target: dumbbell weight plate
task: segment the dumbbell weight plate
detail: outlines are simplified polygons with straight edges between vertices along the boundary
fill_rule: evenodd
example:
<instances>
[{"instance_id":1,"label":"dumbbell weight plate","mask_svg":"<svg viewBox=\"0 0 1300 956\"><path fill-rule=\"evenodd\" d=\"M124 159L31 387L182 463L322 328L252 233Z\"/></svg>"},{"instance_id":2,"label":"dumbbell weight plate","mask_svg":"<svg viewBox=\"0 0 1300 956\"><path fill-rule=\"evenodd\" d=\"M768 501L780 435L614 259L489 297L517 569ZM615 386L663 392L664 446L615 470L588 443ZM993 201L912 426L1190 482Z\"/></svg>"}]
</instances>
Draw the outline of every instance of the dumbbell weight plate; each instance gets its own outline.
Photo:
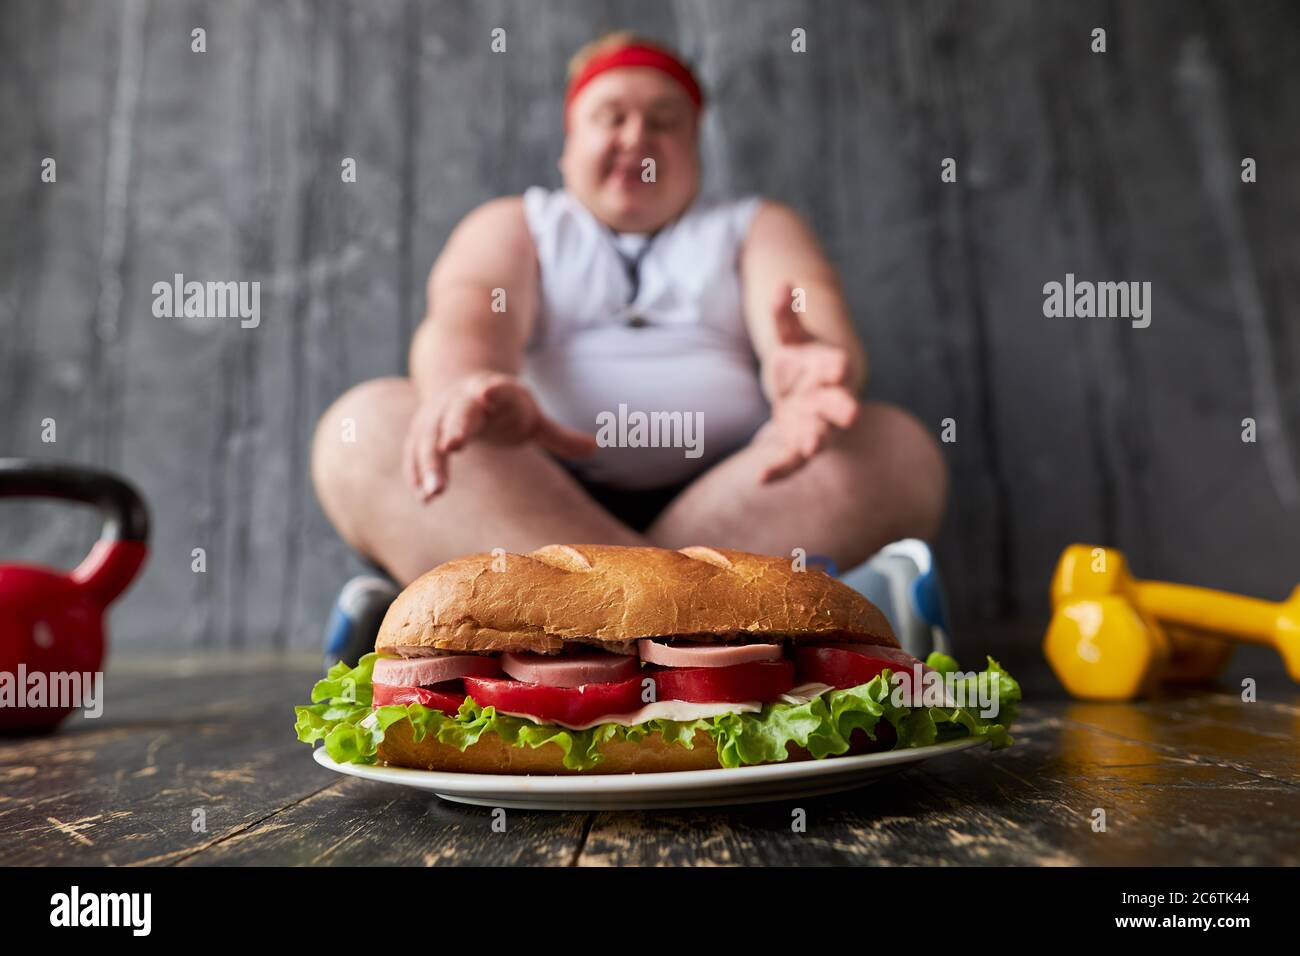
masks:
<instances>
[{"instance_id":1,"label":"dumbbell weight plate","mask_svg":"<svg viewBox=\"0 0 1300 956\"><path fill-rule=\"evenodd\" d=\"M1162 674L1162 680L1167 683L1182 684L1197 684L1214 682L1225 668L1235 648L1233 642L1211 632L1188 626L1168 623L1161 620L1161 625L1170 639L1173 653Z\"/></svg>"},{"instance_id":2,"label":"dumbbell weight plate","mask_svg":"<svg viewBox=\"0 0 1300 956\"><path fill-rule=\"evenodd\" d=\"M1169 658L1169 646L1163 632L1122 597L1106 596L1064 601L1056 609L1044 640L1043 651L1058 678L1073 697L1089 700L1128 700L1152 694Z\"/></svg>"}]
</instances>

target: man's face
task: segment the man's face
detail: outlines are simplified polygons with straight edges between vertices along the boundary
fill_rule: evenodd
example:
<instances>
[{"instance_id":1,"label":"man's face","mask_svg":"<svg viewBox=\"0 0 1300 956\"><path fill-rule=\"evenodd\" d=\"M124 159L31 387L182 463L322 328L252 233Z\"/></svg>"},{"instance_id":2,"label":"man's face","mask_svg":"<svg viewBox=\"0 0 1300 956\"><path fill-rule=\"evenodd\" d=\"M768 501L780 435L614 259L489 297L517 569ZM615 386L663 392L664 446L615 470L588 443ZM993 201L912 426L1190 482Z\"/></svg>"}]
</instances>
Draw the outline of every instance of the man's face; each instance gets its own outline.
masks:
<instances>
[{"instance_id":1,"label":"man's face","mask_svg":"<svg viewBox=\"0 0 1300 956\"><path fill-rule=\"evenodd\" d=\"M694 104L679 84L655 69L644 67L622 67L602 73L587 84L570 105L564 149L559 163L566 189L602 222L619 232L651 232L684 212L697 192L699 176L697 148L698 116ZM653 180L647 164L645 160L653 160Z\"/></svg>"}]
</instances>

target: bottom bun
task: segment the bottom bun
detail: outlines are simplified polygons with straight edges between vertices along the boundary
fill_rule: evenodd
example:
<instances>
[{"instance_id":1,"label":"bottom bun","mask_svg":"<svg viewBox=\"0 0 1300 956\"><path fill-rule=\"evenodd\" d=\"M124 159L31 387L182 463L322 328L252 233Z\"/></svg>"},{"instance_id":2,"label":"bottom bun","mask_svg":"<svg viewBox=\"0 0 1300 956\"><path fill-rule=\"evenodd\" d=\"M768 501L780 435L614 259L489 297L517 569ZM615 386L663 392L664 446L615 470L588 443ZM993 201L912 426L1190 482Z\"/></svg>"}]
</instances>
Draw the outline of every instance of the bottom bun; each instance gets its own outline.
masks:
<instances>
[{"instance_id":1,"label":"bottom bun","mask_svg":"<svg viewBox=\"0 0 1300 956\"><path fill-rule=\"evenodd\" d=\"M450 772L519 775L580 775L669 772L721 768L716 745L704 730L697 731L693 749L665 741L659 733L653 733L636 742L606 741L597 746L602 760L591 770L573 770L563 765L564 753L556 743L547 743L537 748L510 745L494 733L488 732L464 751L428 736L416 743L413 738L413 728L409 721L401 720L389 727L377 749L377 756L390 766ZM847 756L886 748L884 742L873 741L860 729L853 734ZM807 750L792 743L787 746L788 762L815 759Z\"/></svg>"}]
</instances>

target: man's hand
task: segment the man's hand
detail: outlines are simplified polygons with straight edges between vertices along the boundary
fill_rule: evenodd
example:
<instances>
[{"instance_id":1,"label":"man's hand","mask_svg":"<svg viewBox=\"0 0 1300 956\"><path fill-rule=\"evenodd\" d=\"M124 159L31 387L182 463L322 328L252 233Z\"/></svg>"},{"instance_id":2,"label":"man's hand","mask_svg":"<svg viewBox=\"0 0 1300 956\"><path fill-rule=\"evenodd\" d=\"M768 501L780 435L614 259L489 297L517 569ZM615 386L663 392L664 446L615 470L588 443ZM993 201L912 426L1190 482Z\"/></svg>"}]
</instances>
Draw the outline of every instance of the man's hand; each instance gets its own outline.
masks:
<instances>
[{"instance_id":1,"label":"man's hand","mask_svg":"<svg viewBox=\"0 0 1300 956\"><path fill-rule=\"evenodd\" d=\"M448 479L448 457L474 439L502 445L515 445L533 441L560 457L575 457L593 452L596 446L594 437L560 425L543 414L528 388L514 376L495 372L482 372L466 377L421 404L413 417L404 448L404 467L408 478L418 497L427 502L447 487Z\"/></svg>"},{"instance_id":2,"label":"man's hand","mask_svg":"<svg viewBox=\"0 0 1300 956\"><path fill-rule=\"evenodd\" d=\"M792 288L788 283L778 289L772 306L778 341L761 370L763 386L772 407L772 419L759 430L752 443L764 453L759 479L762 484L776 480L797 470L823 447L832 427L849 428L856 419L859 403L849 388L850 360L844 349L817 341L803 326L793 309Z\"/></svg>"}]
</instances>

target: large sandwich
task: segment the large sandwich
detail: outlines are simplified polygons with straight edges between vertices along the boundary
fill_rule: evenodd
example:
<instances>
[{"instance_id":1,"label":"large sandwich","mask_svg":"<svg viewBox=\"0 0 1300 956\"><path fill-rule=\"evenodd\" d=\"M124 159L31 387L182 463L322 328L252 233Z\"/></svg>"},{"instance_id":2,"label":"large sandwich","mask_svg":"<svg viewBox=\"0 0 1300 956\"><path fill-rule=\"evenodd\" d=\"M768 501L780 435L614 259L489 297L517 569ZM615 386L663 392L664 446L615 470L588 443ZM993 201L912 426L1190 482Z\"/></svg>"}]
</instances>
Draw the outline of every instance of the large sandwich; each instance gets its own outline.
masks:
<instances>
[{"instance_id":1,"label":"large sandwich","mask_svg":"<svg viewBox=\"0 0 1300 956\"><path fill-rule=\"evenodd\" d=\"M681 549L551 545L528 554L484 553L446 562L415 581L397 598L383 621L375 650L353 667L340 663L313 690L311 706L297 707L297 736L306 743L323 742L333 760L446 771L504 774L624 773L695 770L827 757L930 744L973 735L1005 747L1020 689L990 657L986 672L965 679L991 681L997 692L990 709L955 704L951 679L939 698L923 698L918 678L955 676L956 662L936 653L923 663L901 649L883 613L857 592L819 570L801 570L788 560L702 546ZM900 696L903 674L914 686Z\"/></svg>"}]
</instances>

